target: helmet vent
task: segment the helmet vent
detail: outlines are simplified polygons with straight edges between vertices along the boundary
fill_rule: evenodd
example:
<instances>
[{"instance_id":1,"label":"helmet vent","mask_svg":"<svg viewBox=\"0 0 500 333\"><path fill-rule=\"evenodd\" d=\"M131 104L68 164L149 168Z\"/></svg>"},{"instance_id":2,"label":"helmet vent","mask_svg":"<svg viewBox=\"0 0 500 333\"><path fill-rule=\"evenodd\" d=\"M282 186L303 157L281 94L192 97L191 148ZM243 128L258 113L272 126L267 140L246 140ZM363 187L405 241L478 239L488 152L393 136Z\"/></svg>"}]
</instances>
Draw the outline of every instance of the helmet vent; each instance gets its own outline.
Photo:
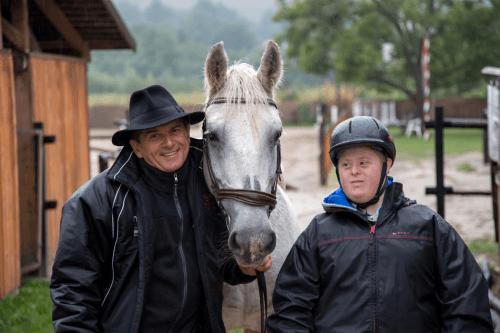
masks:
<instances>
[{"instance_id":1,"label":"helmet vent","mask_svg":"<svg viewBox=\"0 0 500 333\"><path fill-rule=\"evenodd\" d=\"M352 133L352 121L349 121L349 133Z\"/></svg>"},{"instance_id":2,"label":"helmet vent","mask_svg":"<svg viewBox=\"0 0 500 333\"><path fill-rule=\"evenodd\" d=\"M373 121L377 127L377 129L381 129L380 128L376 120L372 118Z\"/></svg>"}]
</instances>

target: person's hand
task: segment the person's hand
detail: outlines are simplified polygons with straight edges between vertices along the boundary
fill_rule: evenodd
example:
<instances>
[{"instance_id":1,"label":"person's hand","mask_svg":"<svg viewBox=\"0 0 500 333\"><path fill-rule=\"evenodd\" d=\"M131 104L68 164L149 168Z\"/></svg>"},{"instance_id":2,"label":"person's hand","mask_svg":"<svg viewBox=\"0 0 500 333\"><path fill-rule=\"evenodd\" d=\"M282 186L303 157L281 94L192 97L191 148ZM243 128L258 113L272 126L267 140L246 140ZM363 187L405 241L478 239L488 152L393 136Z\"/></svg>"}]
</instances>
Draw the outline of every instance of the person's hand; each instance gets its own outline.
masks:
<instances>
[{"instance_id":1,"label":"person's hand","mask_svg":"<svg viewBox=\"0 0 500 333\"><path fill-rule=\"evenodd\" d=\"M245 267L239 266L241 271L246 275L252 276L256 276L257 272L255 271L265 272L271 268L272 264L272 259L271 255L267 255L264 259L259 266L255 267L256 268L250 267Z\"/></svg>"}]
</instances>

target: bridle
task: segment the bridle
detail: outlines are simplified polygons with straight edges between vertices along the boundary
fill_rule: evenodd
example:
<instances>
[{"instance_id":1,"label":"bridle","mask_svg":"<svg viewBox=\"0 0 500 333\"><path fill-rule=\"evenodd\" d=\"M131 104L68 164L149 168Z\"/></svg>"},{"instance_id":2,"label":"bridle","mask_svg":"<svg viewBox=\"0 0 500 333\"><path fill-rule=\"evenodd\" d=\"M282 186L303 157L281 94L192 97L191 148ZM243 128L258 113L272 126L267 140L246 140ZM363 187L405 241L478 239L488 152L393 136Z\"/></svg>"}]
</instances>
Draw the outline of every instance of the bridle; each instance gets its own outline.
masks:
<instances>
[{"instance_id":1,"label":"bridle","mask_svg":"<svg viewBox=\"0 0 500 333\"><path fill-rule=\"evenodd\" d=\"M269 206L268 215L269 217L277 202L276 196L278 183L282 173L281 166L281 148L279 139L277 143L277 164L274 181L270 193L256 190L246 189L221 188L217 182L214 175L209 153L208 140L206 130L206 118L203 122L203 167L207 184L215 198L220 209L225 213L227 226L229 227L228 221L229 217L225 212L220 202L223 199L235 200L251 206ZM266 333L265 321L267 317L267 291L264 273L257 271L257 279L259 292L261 316L261 332ZM211 104L245 104L248 102L243 98L236 98L228 99L224 97L218 97L208 101L205 106L205 112ZM272 98L267 98L266 103L278 109L276 102Z\"/></svg>"}]
</instances>

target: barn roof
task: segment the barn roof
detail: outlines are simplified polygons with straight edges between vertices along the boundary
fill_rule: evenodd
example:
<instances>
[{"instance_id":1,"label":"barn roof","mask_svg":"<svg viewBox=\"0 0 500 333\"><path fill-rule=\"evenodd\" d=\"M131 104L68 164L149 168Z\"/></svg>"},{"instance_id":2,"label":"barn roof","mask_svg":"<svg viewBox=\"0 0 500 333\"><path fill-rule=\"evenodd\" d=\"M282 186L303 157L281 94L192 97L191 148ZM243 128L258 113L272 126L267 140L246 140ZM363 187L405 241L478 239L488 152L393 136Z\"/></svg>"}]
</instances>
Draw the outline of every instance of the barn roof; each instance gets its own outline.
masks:
<instances>
[{"instance_id":1,"label":"barn roof","mask_svg":"<svg viewBox=\"0 0 500 333\"><path fill-rule=\"evenodd\" d=\"M0 31L3 38L0 41L0 50L2 46L2 40L5 41L3 47L10 48L14 47L25 52L34 51L70 55L88 58L90 50L119 49L135 49L136 45L134 40L114 6L110 0L0 0L0 8L1 20Z\"/></svg>"},{"instance_id":2,"label":"barn roof","mask_svg":"<svg viewBox=\"0 0 500 333\"><path fill-rule=\"evenodd\" d=\"M43 51L50 51L54 49L62 50L70 47L65 39L61 37L59 29L55 27L51 18L51 13L57 17L57 6L83 40L87 43L89 50L110 49L135 49L135 42L114 6L110 0L54 0L50 1L42 0L29 0L29 19L33 32ZM48 2L53 2L56 6L45 8L40 8Z\"/></svg>"}]
</instances>

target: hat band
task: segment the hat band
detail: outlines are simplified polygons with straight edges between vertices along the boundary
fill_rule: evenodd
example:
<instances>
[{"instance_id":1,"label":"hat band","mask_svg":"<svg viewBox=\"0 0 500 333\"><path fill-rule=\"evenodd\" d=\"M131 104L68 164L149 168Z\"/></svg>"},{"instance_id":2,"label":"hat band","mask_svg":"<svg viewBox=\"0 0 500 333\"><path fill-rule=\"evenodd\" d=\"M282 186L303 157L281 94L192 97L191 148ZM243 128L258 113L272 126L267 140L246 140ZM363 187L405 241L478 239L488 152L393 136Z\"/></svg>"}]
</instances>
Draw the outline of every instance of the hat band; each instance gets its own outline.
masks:
<instances>
[{"instance_id":1,"label":"hat band","mask_svg":"<svg viewBox=\"0 0 500 333\"><path fill-rule=\"evenodd\" d=\"M130 122L129 129L135 129L133 128L143 127L149 124L156 123L161 120L165 118L165 123L173 119L179 118L179 114L186 114L180 106L174 105L176 106L171 106L164 108L154 109L147 112L144 112L131 119Z\"/></svg>"}]
</instances>

